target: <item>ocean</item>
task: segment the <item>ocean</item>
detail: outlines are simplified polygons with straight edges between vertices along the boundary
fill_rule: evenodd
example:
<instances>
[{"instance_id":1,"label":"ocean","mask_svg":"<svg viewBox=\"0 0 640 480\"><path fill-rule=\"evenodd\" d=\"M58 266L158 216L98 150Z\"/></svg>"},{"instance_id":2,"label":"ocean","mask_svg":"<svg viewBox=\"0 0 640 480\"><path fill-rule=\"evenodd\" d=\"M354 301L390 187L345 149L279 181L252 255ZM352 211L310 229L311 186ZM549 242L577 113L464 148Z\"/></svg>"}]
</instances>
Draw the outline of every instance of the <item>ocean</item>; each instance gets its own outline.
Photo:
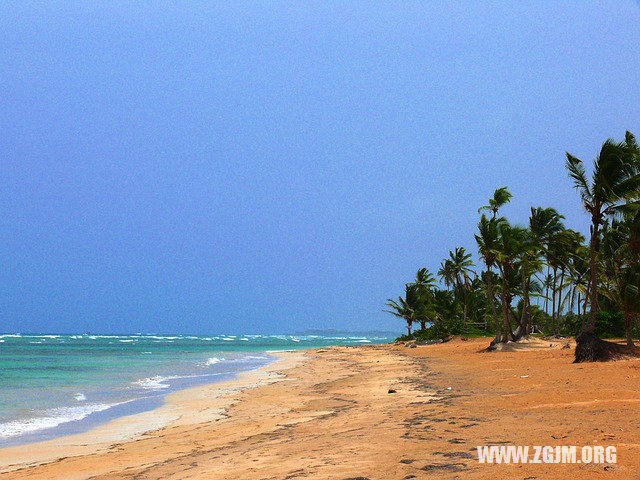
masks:
<instances>
[{"instance_id":1,"label":"ocean","mask_svg":"<svg viewBox=\"0 0 640 480\"><path fill-rule=\"evenodd\" d=\"M231 379L238 372L258 368L274 360L273 352L338 345L352 345L389 342L391 338L377 337L262 335L173 336L155 335L6 335L0 335L0 447L15 445L50 439L63 435L82 432L117 417L146 411L161 405L167 393L197 385Z\"/></svg>"}]
</instances>

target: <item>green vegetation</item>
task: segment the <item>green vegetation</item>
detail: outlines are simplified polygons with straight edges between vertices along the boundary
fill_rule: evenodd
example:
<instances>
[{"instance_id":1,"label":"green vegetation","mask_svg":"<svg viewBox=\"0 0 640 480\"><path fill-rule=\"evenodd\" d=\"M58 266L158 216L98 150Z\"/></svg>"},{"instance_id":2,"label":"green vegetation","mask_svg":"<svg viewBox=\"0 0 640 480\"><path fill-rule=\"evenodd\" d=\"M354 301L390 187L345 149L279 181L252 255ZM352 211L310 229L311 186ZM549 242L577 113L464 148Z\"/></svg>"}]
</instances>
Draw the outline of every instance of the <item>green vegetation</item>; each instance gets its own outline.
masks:
<instances>
[{"instance_id":1,"label":"green vegetation","mask_svg":"<svg viewBox=\"0 0 640 480\"><path fill-rule=\"evenodd\" d=\"M407 334L399 339L431 340L445 338L450 335L494 335L493 343L516 341L535 333L558 336L577 336L576 361L607 359L607 344L596 337L625 337L628 347L634 347L633 339L640 331L640 152L634 135L627 132L623 141L606 140L594 162L590 179L582 161L570 154L566 153L566 169L574 183L584 208L591 218L589 241L581 234L565 227L562 215L552 208L532 207L527 225L514 225L498 213L513 197L506 187L498 188L485 206L478 208L480 216L475 237L482 265L476 270L470 254L462 247L455 247L442 262L437 273L442 286L426 268L419 269L414 281L405 285L405 296L387 300L387 311L406 321ZM412 332L413 325L420 325L419 330Z\"/></svg>"}]
</instances>

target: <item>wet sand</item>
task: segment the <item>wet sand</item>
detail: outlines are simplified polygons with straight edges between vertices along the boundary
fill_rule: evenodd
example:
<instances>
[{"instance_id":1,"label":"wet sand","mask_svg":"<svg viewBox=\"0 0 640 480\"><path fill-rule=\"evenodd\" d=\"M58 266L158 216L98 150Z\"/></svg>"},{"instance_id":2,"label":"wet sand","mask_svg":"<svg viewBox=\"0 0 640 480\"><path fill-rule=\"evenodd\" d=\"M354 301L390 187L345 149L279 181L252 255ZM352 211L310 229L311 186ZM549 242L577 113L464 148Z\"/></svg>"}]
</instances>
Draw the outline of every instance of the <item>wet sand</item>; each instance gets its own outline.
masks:
<instances>
[{"instance_id":1,"label":"wet sand","mask_svg":"<svg viewBox=\"0 0 640 480\"><path fill-rule=\"evenodd\" d=\"M237 380L189 389L168 396L163 408L114 421L89 432L31 445L0 450L0 479L176 479L379 479L444 478L493 479L638 478L640 469L640 416L640 359L600 364L572 364L573 348L562 349L565 342L536 342L519 346L517 351L479 353L489 340L476 339L423 347L385 346L336 347L282 354L282 359L260 370L242 374ZM476 446L487 444L545 445L616 445L618 463L613 465L516 464L490 465L477 463Z\"/></svg>"}]
</instances>

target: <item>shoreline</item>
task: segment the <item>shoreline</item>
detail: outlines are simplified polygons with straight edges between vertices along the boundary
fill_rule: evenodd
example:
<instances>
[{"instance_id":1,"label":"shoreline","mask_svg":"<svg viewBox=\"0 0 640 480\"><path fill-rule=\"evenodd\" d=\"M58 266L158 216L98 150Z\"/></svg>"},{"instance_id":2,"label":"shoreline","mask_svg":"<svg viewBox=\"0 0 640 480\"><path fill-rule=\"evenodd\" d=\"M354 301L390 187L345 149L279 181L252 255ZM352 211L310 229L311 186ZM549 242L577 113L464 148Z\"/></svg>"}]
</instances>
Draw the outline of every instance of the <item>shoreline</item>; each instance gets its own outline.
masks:
<instances>
[{"instance_id":1,"label":"shoreline","mask_svg":"<svg viewBox=\"0 0 640 480\"><path fill-rule=\"evenodd\" d=\"M224 417L225 407L237 400L233 395L245 390L270 383L278 380L281 372L293 367L303 360L303 355L307 350L285 350L268 352L274 359L267 364L259 367L230 374L230 379L191 386L151 398L162 403L154 407L131 414L120 415L77 433L65 434L48 439L12 445L0 448L0 474L54 462L59 458L97 453L106 450L118 443L133 441L173 425L188 421L205 421L218 420ZM198 419L192 417L192 409L185 407L185 399L202 398L205 396L212 401L205 409L198 409ZM140 401L146 399L137 399L132 402Z\"/></svg>"},{"instance_id":2,"label":"shoreline","mask_svg":"<svg viewBox=\"0 0 640 480\"><path fill-rule=\"evenodd\" d=\"M633 479L640 469L640 424L634 420L640 393L640 359L604 363L572 364L573 348L565 346L568 340L536 340L499 352L482 352L491 339L477 338L411 348L400 345L376 345L320 348L287 353L266 367L241 374L237 380L172 393L165 406L141 416L126 417L87 437L67 438L63 444L0 451L0 464L13 463L13 470L0 473L0 479L23 480L301 480L461 478L484 480L515 478ZM614 445L617 449L617 464L478 464L477 445Z\"/></svg>"}]
</instances>

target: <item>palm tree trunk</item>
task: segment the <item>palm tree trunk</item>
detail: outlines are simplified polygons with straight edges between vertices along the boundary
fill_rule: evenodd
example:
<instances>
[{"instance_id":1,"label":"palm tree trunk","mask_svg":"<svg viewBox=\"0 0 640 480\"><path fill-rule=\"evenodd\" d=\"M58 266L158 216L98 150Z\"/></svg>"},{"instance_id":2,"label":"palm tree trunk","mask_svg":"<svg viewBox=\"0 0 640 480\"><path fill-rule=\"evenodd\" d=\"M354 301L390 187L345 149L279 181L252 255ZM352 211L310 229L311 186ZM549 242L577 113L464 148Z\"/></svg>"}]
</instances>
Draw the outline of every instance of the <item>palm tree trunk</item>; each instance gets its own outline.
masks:
<instances>
[{"instance_id":1,"label":"palm tree trunk","mask_svg":"<svg viewBox=\"0 0 640 480\"><path fill-rule=\"evenodd\" d=\"M549 301L548 297L549 291L549 286L548 279L550 272L550 267L548 263L547 265L547 276L545 280L546 280L545 305L545 312L548 316L549 315L548 308Z\"/></svg>"},{"instance_id":2,"label":"palm tree trunk","mask_svg":"<svg viewBox=\"0 0 640 480\"><path fill-rule=\"evenodd\" d=\"M464 284L461 282L459 282L459 290L462 297L463 303L463 321L462 332L464 333L466 329L467 319L467 297Z\"/></svg>"},{"instance_id":3,"label":"palm tree trunk","mask_svg":"<svg viewBox=\"0 0 640 480\"><path fill-rule=\"evenodd\" d=\"M502 340L502 344L512 340L511 330L510 326L508 308L506 300L506 288L507 290L506 282L505 273L503 269L501 269L502 277L502 284L501 299L503 314L503 326L504 330Z\"/></svg>"},{"instance_id":4,"label":"palm tree trunk","mask_svg":"<svg viewBox=\"0 0 640 480\"><path fill-rule=\"evenodd\" d=\"M411 336L411 326L412 322L408 320L407 321L407 328L408 336Z\"/></svg>"},{"instance_id":5,"label":"palm tree trunk","mask_svg":"<svg viewBox=\"0 0 640 480\"><path fill-rule=\"evenodd\" d=\"M493 291L493 287L491 277L491 269L488 265L487 270L487 288L488 300L490 304L496 327L496 335L492 343L497 343L500 341L501 333L500 324L497 313Z\"/></svg>"},{"instance_id":6,"label":"palm tree trunk","mask_svg":"<svg viewBox=\"0 0 640 480\"><path fill-rule=\"evenodd\" d=\"M630 328L631 326L631 314L628 307L626 303L625 303L623 308L624 314L625 333L626 337L626 344L629 346L635 346L632 339L631 334Z\"/></svg>"},{"instance_id":7,"label":"palm tree trunk","mask_svg":"<svg viewBox=\"0 0 640 480\"><path fill-rule=\"evenodd\" d=\"M556 294L557 272L557 267L553 267L553 274L552 297L552 307L551 324L551 328L552 334L555 334L556 326L555 328L556 320Z\"/></svg>"},{"instance_id":8,"label":"palm tree trunk","mask_svg":"<svg viewBox=\"0 0 640 480\"><path fill-rule=\"evenodd\" d=\"M561 268L561 273L559 289L558 296L558 309L556 321L556 327L555 336L559 336L560 325L560 321L562 310L562 300L563 286L565 271L565 267Z\"/></svg>"},{"instance_id":9,"label":"palm tree trunk","mask_svg":"<svg viewBox=\"0 0 640 480\"><path fill-rule=\"evenodd\" d=\"M522 330L522 336L528 336L529 333L528 328L528 284L524 268L521 268L521 277L523 292L523 308L520 322Z\"/></svg>"},{"instance_id":10,"label":"palm tree trunk","mask_svg":"<svg viewBox=\"0 0 640 480\"><path fill-rule=\"evenodd\" d=\"M584 319L581 333L590 334L594 335L597 309L597 285L598 287L597 270L596 257L597 243L599 231L599 221L596 217L592 222L593 223L590 244L590 308L589 317Z\"/></svg>"}]
</instances>

